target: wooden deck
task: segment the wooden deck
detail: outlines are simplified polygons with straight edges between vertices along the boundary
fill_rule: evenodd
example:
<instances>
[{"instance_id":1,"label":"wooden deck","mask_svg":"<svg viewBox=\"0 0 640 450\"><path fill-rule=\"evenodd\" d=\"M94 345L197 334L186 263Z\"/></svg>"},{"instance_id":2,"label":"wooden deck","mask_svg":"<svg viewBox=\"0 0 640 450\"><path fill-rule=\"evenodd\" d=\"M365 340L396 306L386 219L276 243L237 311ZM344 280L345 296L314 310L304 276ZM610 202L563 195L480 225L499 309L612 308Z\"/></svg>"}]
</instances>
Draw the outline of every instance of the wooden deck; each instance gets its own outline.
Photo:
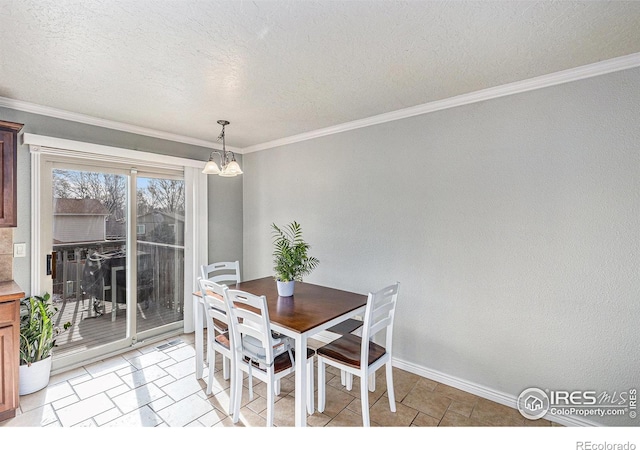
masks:
<instances>
[{"instance_id":1,"label":"wooden deck","mask_svg":"<svg viewBox=\"0 0 640 450\"><path fill-rule=\"evenodd\" d=\"M101 316L96 314L90 299L79 300L54 298L54 306L58 308L59 312L55 319L56 325L62 329L62 325L68 321L73 324L67 331L63 331L57 338L55 352L56 356L66 356L99 346L108 342L124 338L126 331L126 310L124 304L117 303L116 318L112 321L112 310L110 301L104 302L104 312ZM143 304L137 305L137 332L144 331L182 320L183 316L182 308L176 309L165 306L165 302L150 302L147 307Z\"/></svg>"}]
</instances>

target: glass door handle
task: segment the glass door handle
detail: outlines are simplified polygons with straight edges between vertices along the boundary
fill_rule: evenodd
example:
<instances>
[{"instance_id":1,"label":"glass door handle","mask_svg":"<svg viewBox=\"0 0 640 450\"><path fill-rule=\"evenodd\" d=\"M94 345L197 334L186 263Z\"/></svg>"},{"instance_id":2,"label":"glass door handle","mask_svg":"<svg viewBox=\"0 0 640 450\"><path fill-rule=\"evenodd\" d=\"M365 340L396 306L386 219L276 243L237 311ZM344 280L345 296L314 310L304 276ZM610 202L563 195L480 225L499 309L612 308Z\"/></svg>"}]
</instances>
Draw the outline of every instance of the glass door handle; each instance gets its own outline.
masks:
<instances>
[{"instance_id":1,"label":"glass door handle","mask_svg":"<svg viewBox=\"0 0 640 450\"><path fill-rule=\"evenodd\" d=\"M51 254L47 254L46 257L46 275L51 275L54 280L56 277L56 253L58 252L52 252Z\"/></svg>"}]
</instances>

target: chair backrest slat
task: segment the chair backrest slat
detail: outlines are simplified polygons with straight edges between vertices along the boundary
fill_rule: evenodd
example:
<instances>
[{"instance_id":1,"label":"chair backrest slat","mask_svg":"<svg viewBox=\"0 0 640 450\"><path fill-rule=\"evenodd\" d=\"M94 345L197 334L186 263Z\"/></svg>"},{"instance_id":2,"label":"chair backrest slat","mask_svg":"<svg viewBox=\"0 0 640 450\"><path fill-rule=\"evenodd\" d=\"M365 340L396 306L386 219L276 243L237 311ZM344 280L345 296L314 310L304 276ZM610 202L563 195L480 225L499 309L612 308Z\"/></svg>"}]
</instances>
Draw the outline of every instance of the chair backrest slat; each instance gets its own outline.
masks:
<instances>
[{"instance_id":1,"label":"chair backrest slat","mask_svg":"<svg viewBox=\"0 0 640 450\"><path fill-rule=\"evenodd\" d=\"M233 262L217 262L201 266L201 278L209 280L218 283L229 284L233 284L241 282L240 268L239 261L235 261Z\"/></svg>"},{"instance_id":2,"label":"chair backrest slat","mask_svg":"<svg viewBox=\"0 0 640 450\"><path fill-rule=\"evenodd\" d=\"M370 336L374 336L379 332L382 330L387 328L391 323L391 318L387 317L387 318L378 321L373 325L369 328L369 330Z\"/></svg>"},{"instance_id":3,"label":"chair backrest slat","mask_svg":"<svg viewBox=\"0 0 640 450\"><path fill-rule=\"evenodd\" d=\"M369 293L364 315L362 336L361 361L367 361L369 350L369 342L381 331L386 330L385 348L390 348L392 344L392 336L396 303L397 303L399 284L398 282L393 285L387 286L374 293Z\"/></svg>"},{"instance_id":4,"label":"chair backrest slat","mask_svg":"<svg viewBox=\"0 0 640 450\"><path fill-rule=\"evenodd\" d=\"M198 280L204 305L206 306L205 311L205 318L207 321L207 327L210 329L215 329L220 332L225 331L216 326L214 319L216 319L226 324L228 323L228 317L226 313L226 305L224 301L228 287L199 277Z\"/></svg>"}]
</instances>

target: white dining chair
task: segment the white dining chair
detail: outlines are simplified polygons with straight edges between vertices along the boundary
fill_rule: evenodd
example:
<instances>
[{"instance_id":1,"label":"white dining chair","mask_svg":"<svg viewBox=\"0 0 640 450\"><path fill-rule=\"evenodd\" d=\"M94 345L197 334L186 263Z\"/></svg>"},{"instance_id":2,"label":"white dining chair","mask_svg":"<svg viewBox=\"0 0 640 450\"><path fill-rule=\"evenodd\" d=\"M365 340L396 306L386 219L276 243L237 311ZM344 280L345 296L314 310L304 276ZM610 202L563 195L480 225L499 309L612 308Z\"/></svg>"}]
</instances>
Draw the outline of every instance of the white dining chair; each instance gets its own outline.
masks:
<instances>
[{"instance_id":1,"label":"white dining chair","mask_svg":"<svg viewBox=\"0 0 640 450\"><path fill-rule=\"evenodd\" d=\"M198 278L199 283L205 307L205 316L207 332L207 353L209 362L209 368L206 393L211 395L214 377L216 353L220 353L223 359L223 367L229 367L232 357L232 352L231 337L229 331L228 318L225 299L228 288L226 285L216 283L211 281ZM233 412L233 386L231 386L230 393L230 398L229 413ZM230 379L229 373L225 374L223 369L223 375L224 379Z\"/></svg>"},{"instance_id":2,"label":"white dining chair","mask_svg":"<svg viewBox=\"0 0 640 450\"><path fill-rule=\"evenodd\" d=\"M200 270L200 275L202 279L221 284L232 286L241 281L241 274L239 261L232 261L215 262L214 263L201 265ZM229 360L225 358L223 360L223 375L225 380L229 378ZM209 356L209 352L207 352L206 363L212 365L211 369L215 370L215 360L210 360ZM202 298L199 299L200 307L204 307L204 303ZM224 332L228 331L227 328L219 330ZM217 324L221 326L221 322Z\"/></svg>"},{"instance_id":3,"label":"white dining chair","mask_svg":"<svg viewBox=\"0 0 640 450\"><path fill-rule=\"evenodd\" d=\"M370 423L369 414L368 390L372 390L368 378L384 365L386 369L387 393L391 412L396 411L392 372L392 348L393 326L399 287L399 283L386 287L374 293L369 293L363 320L362 335L358 336L354 334L348 333L333 341L320 347L316 351L318 362L318 410L323 413L326 401L325 372L325 365L329 365L360 378L361 396L361 405L363 421L363 426L368 427ZM384 345L373 342L375 336L384 331L385 336Z\"/></svg>"},{"instance_id":4,"label":"white dining chair","mask_svg":"<svg viewBox=\"0 0 640 450\"><path fill-rule=\"evenodd\" d=\"M229 289L225 297L231 335L231 341L234 348L232 359L232 387L236 388L233 395L235 407L232 419L234 424L238 422L242 395L242 372L247 373L250 400L253 396L253 376L267 385L267 426L273 426L275 395L277 395L277 385L281 379L295 371L294 359L301 356L295 354L290 339L283 335L275 336L271 329L266 298L239 290ZM314 410L314 367L313 350L307 349L307 409L310 415Z\"/></svg>"}]
</instances>

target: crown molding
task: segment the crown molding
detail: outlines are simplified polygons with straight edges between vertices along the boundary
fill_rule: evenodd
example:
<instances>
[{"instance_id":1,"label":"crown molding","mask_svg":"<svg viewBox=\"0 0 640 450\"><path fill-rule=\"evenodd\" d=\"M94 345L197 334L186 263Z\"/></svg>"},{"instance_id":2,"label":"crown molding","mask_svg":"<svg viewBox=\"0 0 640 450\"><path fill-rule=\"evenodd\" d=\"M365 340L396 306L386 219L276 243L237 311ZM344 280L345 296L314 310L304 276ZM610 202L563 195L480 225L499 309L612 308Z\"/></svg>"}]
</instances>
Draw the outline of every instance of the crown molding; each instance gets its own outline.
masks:
<instances>
[{"instance_id":1,"label":"crown molding","mask_svg":"<svg viewBox=\"0 0 640 450\"><path fill-rule=\"evenodd\" d=\"M464 94L445 99L410 107L312 131L241 148L227 146L228 150L240 154L250 153L348 131L465 105L544 88L633 68L640 66L640 52L610 59L558 72ZM71 112L4 97L0 97L0 106L16 110L135 134L219 150L223 147L218 143L152 129Z\"/></svg>"},{"instance_id":2,"label":"crown molding","mask_svg":"<svg viewBox=\"0 0 640 450\"><path fill-rule=\"evenodd\" d=\"M222 146L218 143L162 131L115 121L103 119L50 107L4 97L0 97L0 107L2 107L45 116L115 130L165 140L219 150L222 150ZM230 146L226 146L227 150L239 153L239 149Z\"/></svg>"},{"instance_id":3,"label":"crown molding","mask_svg":"<svg viewBox=\"0 0 640 450\"><path fill-rule=\"evenodd\" d=\"M441 100L415 106L341 124L242 148L239 153L245 154L281 146L366 127L470 104L557 85L589 78L640 66L640 53L634 53L629 55L623 56L553 73L460 95Z\"/></svg>"}]
</instances>

